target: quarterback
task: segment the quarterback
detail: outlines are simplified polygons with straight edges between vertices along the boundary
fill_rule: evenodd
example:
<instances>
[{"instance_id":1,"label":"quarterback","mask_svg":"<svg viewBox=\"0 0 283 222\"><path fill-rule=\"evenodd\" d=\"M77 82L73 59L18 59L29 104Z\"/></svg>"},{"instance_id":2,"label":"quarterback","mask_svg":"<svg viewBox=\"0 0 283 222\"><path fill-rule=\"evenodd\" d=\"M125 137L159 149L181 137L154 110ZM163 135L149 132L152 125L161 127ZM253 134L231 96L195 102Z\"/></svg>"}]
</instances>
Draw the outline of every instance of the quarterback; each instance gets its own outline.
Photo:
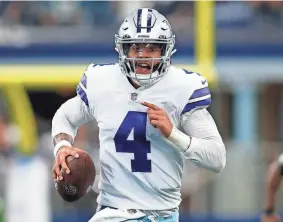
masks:
<instances>
[{"instance_id":1,"label":"quarterback","mask_svg":"<svg viewBox=\"0 0 283 222\"><path fill-rule=\"evenodd\" d=\"M97 212L90 221L158 221L175 222L179 220L178 207L181 201L180 189L185 157L200 167L219 173L224 167L226 163L226 153L224 144L213 119L206 109L211 103L211 95L206 79L196 73L171 66L171 55L175 52L174 48L175 38L170 25L166 18L155 10L147 8L141 8L126 17L115 37L116 50L119 55L119 62L115 64L100 65L90 64L83 75L77 87L77 96L69 100L58 109L53 119L52 126L52 134L55 147L54 151L55 159L53 174L54 180L61 180L60 167L70 173L65 160L66 156L71 155L78 159L83 150L72 146L78 127L94 119L98 122L100 145L100 164L99 195L97 201L99 205Z\"/></svg>"}]
</instances>

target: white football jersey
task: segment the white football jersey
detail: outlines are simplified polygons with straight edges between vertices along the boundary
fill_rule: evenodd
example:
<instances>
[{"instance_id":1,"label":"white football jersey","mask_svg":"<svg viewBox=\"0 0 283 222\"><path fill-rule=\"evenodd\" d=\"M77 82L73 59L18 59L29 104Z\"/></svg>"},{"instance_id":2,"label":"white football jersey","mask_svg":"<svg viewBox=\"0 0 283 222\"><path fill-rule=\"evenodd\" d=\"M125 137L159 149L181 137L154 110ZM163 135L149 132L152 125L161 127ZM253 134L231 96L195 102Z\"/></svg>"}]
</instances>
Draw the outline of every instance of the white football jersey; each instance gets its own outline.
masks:
<instances>
[{"instance_id":1,"label":"white football jersey","mask_svg":"<svg viewBox=\"0 0 283 222\"><path fill-rule=\"evenodd\" d=\"M183 113L191 112L196 109L208 107L212 101L206 79L195 73L171 66L168 73L153 85L136 89L130 84L126 76L122 74L118 64L104 65L97 65L91 64L85 72L77 89L77 93L89 108L90 112L96 120L99 126L100 152L100 160L101 168L99 186L100 191L97 204L124 209L164 210L178 207L182 198L180 192L184 160L182 154L170 146L164 139L160 132L149 123L146 112L147 108L139 102L144 101L157 105L166 111L173 125L180 129L180 120Z\"/></svg>"}]
</instances>

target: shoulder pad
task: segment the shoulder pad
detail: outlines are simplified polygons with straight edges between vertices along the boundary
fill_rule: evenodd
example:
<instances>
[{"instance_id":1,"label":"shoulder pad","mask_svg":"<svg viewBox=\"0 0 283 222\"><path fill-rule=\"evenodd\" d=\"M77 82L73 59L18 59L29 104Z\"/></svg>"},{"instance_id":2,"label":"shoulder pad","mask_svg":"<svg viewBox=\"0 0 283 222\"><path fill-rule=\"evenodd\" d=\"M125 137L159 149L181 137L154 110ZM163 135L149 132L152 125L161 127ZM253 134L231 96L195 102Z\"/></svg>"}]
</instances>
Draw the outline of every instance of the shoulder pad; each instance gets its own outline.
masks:
<instances>
[{"instance_id":1,"label":"shoulder pad","mask_svg":"<svg viewBox=\"0 0 283 222\"><path fill-rule=\"evenodd\" d=\"M184 108L182 112L182 114L188 112L192 112L197 109L210 107L211 101L211 95L207 80L202 76L199 74L195 73L191 73L190 83L187 83L193 88L192 92L189 96L187 103Z\"/></svg>"}]
</instances>

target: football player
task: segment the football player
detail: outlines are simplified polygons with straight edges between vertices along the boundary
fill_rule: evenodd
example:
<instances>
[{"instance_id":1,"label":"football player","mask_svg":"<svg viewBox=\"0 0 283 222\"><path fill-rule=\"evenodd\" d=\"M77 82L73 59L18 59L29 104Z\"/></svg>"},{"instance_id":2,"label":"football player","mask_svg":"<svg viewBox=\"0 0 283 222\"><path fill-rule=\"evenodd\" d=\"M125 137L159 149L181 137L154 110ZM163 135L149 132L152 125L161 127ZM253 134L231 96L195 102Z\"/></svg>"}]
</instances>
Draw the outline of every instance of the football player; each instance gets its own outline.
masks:
<instances>
[{"instance_id":1,"label":"football player","mask_svg":"<svg viewBox=\"0 0 283 222\"><path fill-rule=\"evenodd\" d=\"M277 213L276 215L275 206L276 198L276 194L279 189L282 178L283 172L283 154L281 154L278 159L272 162L269 167L267 175L266 186L265 211L264 209L264 211L261 220L263 222L278 222L280 221L280 217Z\"/></svg>"},{"instance_id":2,"label":"football player","mask_svg":"<svg viewBox=\"0 0 283 222\"><path fill-rule=\"evenodd\" d=\"M180 192L184 158L189 159L199 166L218 173L223 169L226 163L226 153L224 144L213 119L206 109L211 103L211 96L207 81L204 77L196 73L171 66L171 55L175 52L174 48L175 38L170 25L166 18L155 10L147 8L141 8L127 16L123 22L115 38L116 48L119 54L119 63L115 64L101 65L90 64L82 77L77 89L77 96L64 103L58 110L53 118L52 133L55 146L54 153L56 158L53 170L54 179L63 180L60 171L60 165L68 174L70 171L65 161L66 155L72 155L77 158L84 151L72 146L77 128L95 118L99 125L100 153L100 171L98 205L97 212L90 221L164 221L169 222L178 220L178 207L181 201L181 196Z\"/></svg>"}]
</instances>

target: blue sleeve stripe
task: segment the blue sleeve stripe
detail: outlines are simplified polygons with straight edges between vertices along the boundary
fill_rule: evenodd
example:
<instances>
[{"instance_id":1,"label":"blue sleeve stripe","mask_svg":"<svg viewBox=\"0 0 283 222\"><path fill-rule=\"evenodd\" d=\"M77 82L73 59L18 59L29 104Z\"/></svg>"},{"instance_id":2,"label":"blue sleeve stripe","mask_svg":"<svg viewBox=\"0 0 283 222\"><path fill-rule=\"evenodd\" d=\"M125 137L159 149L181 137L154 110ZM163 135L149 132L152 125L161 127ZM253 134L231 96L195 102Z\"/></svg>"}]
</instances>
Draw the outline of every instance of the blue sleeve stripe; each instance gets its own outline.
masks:
<instances>
[{"instance_id":1,"label":"blue sleeve stripe","mask_svg":"<svg viewBox=\"0 0 283 222\"><path fill-rule=\"evenodd\" d=\"M81 82L84 87L87 88L86 84L87 86L87 79L85 74L83 74L83 75L80 82Z\"/></svg>"},{"instance_id":2,"label":"blue sleeve stripe","mask_svg":"<svg viewBox=\"0 0 283 222\"><path fill-rule=\"evenodd\" d=\"M202 76L200 74L195 72L189 71L185 69L181 69L187 74L195 74L199 76Z\"/></svg>"},{"instance_id":3,"label":"blue sleeve stripe","mask_svg":"<svg viewBox=\"0 0 283 222\"><path fill-rule=\"evenodd\" d=\"M189 112L197 108L206 107L210 105L211 103L211 98L207 98L207 99L191 103L188 103L184 108L181 114L183 114L187 112Z\"/></svg>"},{"instance_id":4,"label":"blue sleeve stripe","mask_svg":"<svg viewBox=\"0 0 283 222\"><path fill-rule=\"evenodd\" d=\"M210 91L208 87L204 87L206 88L203 88L195 90L189 99L190 100L205 96L209 95L210 93Z\"/></svg>"},{"instance_id":5,"label":"blue sleeve stripe","mask_svg":"<svg viewBox=\"0 0 283 222\"><path fill-rule=\"evenodd\" d=\"M189 71L185 69L182 70L187 74L193 74L194 72Z\"/></svg>"},{"instance_id":6,"label":"blue sleeve stripe","mask_svg":"<svg viewBox=\"0 0 283 222\"><path fill-rule=\"evenodd\" d=\"M77 93L80 97L83 102L88 106L89 106L89 104L86 92L81 88L80 83L77 87L77 90L76 88Z\"/></svg>"}]
</instances>

